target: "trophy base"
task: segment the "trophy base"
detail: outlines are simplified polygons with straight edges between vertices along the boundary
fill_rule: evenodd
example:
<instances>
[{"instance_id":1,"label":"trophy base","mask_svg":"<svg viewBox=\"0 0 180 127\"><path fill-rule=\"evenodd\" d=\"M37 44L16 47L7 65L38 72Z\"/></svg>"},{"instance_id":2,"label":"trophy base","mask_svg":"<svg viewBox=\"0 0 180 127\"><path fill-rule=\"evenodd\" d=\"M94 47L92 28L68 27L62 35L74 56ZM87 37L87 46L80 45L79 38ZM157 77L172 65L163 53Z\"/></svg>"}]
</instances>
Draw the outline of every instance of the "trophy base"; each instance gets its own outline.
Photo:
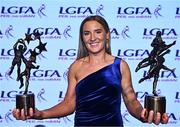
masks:
<instances>
[{"instance_id":1,"label":"trophy base","mask_svg":"<svg viewBox=\"0 0 180 127\"><path fill-rule=\"evenodd\" d=\"M149 95L145 96L145 101L144 106L147 110L149 112L151 110L153 110L156 115L157 112L161 113L161 115L166 112L166 100L165 96L160 96Z\"/></svg>"},{"instance_id":2,"label":"trophy base","mask_svg":"<svg viewBox=\"0 0 180 127\"><path fill-rule=\"evenodd\" d=\"M29 93L31 94L20 94L16 95L16 108L22 110L20 109L24 109L24 115L27 116L29 115L29 110L28 112L29 108L33 108L34 111L35 109L35 99L33 98L35 98L33 93Z\"/></svg>"}]
</instances>

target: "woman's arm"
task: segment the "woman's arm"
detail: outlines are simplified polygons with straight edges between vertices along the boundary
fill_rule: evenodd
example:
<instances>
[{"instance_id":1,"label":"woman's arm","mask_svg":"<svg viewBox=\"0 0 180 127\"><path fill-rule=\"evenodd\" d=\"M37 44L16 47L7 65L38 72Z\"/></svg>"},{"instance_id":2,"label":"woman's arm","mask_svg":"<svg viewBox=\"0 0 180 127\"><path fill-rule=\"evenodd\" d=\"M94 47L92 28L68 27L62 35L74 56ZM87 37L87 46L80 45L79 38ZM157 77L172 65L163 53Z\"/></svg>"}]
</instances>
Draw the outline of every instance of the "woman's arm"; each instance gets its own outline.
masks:
<instances>
[{"instance_id":1,"label":"woman's arm","mask_svg":"<svg viewBox=\"0 0 180 127\"><path fill-rule=\"evenodd\" d=\"M66 92L64 100L56 105L48 109L42 110L41 111L37 110L36 109L34 113L31 107L29 112L30 114L30 116L24 116L24 112L23 108L21 111L18 109L14 109L13 112L13 116L17 119L21 120L32 119L43 119L52 118L63 117L72 114L75 110L75 88L77 81L76 83L75 73L75 69L73 63L70 67L68 74L68 85L67 92Z\"/></svg>"},{"instance_id":2,"label":"woman's arm","mask_svg":"<svg viewBox=\"0 0 180 127\"><path fill-rule=\"evenodd\" d=\"M160 122L164 124L168 123L168 118L169 120L167 113L161 114L159 112L154 115L154 113L153 111L147 112L147 110L143 108L139 101L138 101L133 88L132 83L131 75L130 70L128 64L124 61L122 59L122 62L120 66L120 68L122 76L122 82L121 80L122 86L122 91L124 102L130 114L139 120L143 122L154 123L155 123L157 126ZM161 120L162 117L162 122Z\"/></svg>"},{"instance_id":3,"label":"woman's arm","mask_svg":"<svg viewBox=\"0 0 180 127\"><path fill-rule=\"evenodd\" d=\"M141 113L143 109L142 105L140 103L137 99L132 85L132 82L130 70L128 64L123 60L122 60L120 68L122 76L122 82L121 80L122 88L122 92L124 101L127 108L130 114L136 118L140 120L141 118Z\"/></svg>"}]
</instances>

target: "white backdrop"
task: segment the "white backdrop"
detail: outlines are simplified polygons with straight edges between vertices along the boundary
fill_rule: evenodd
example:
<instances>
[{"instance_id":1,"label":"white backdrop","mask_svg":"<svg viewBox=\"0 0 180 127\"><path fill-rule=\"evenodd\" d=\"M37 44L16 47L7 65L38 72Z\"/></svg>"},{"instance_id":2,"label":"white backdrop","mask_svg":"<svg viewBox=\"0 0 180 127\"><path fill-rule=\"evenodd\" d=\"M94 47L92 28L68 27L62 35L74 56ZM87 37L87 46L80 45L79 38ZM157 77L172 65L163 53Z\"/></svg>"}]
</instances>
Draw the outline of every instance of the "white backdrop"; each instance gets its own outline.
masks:
<instances>
[{"instance_id":1,"label":"white backdrop","mask_svg":"<svg viewBox=\"0 0 180 127\"><path fill-rule=\"evenodd\" d=\"M37 63L41 67L38 69L32 70L29 89L31 91L36 94L36 107L39 109L43 109L51 107L61 101L64 97L67 86L66 74L69 66L76 57L77 45L78 47L79 27L81 22L86 16L95 14L103 16L109 24L111 30L112 44L112 52L114 56L118 56L124 58L129 64L132 74L133 85L137 95L138 100L144 105L144 95L152 93L152 83L153 79L145 81L140 85L138 82L145 74L149 68L144 68L136 73L135 69L138 63L143 59L147 57L152 48L150 45L158 30L162 32L162 37L166 44L169 44L176 40L177 41L176 45L170 48L171 50L170 54L165 55L165 65L170 68L176 68L174 73L162 70L160 76L157 87L159 94L166 96L167 106L167 112L169 116L169 124L159 126L180 126L180 75L180 71L179 67L180 63L180 45L179 41L180 27L180 4L179 0L161 0L151 1L145 0L143 1L139 0L131 1L123 0L119 1L97 0L88 0L84 1L78 0L71 1L65 0L23 0L19 1L9 0L1 0L0 3L0 126L3 127L33 127L39 125L46 127L56 127L73 126L74 114L68 117L56 119L36 120L18 121L14 119L11 112L15 105L15 95L23 91L24 89L19 89L20 83L16 81L16 66L12 74L13 80L5 75L11 65L14 54L12 48L17 39L21 38L25 38L25 33L31 33L34 31L38 30L43 33L41 42L46 43L47 52L43 52L41 56L38 56ZM123 103L122 110L124 126L153 126L148 124L143 124L134 118L128 113L126 108ZM25 56L29 55L28 49Z\"/></svg>"}]
</instances>

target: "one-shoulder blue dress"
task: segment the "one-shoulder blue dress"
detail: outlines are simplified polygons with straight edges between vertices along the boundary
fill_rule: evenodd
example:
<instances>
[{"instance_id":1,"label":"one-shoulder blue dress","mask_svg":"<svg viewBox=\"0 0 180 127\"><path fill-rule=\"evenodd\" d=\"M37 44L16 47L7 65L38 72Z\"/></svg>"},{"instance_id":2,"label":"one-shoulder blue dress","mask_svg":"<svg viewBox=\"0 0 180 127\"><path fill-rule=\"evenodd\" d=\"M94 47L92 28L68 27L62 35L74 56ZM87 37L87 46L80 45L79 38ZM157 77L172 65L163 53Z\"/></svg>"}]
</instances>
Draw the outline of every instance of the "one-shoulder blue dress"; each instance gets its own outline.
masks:
<instances>
[{"instance_id":1,"label":"one-shoulder blue dress","mask_svg":"<svg viewBox=\"0 0 180 127\"><path fill-rule=\"evenodd\" d=\"M84 79L80 80L76 86L76 105L75 118L74 122L75 127L82 126L117 126L121 127L124 125L123 124L120 107L121 105L121 95L122 91L121 84L121 78L120 67L121 59L117 57L115 57L114 61L112 64L108 65L93 73L84 78Z\"/></svg>"}]
</instances>

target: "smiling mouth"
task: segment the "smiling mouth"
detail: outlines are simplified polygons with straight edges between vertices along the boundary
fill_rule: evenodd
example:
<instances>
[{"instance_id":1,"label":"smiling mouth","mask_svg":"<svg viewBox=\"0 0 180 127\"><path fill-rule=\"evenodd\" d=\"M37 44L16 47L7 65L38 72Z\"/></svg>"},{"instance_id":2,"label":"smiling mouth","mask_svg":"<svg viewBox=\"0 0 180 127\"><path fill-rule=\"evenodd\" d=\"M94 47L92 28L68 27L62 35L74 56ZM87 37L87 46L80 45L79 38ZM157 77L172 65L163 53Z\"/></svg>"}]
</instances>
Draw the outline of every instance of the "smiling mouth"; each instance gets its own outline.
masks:
<instances>
[{"instance_id":1,"label":"smiling mouth","mask_svg":"<svg viewBox=\"0 0 180 127\"><path fill-rule=\"evenodd\" d=\"M88 44L91 46L95 46L99 43L97 42L92 42Z\"/></svg>"}]
</instances>

